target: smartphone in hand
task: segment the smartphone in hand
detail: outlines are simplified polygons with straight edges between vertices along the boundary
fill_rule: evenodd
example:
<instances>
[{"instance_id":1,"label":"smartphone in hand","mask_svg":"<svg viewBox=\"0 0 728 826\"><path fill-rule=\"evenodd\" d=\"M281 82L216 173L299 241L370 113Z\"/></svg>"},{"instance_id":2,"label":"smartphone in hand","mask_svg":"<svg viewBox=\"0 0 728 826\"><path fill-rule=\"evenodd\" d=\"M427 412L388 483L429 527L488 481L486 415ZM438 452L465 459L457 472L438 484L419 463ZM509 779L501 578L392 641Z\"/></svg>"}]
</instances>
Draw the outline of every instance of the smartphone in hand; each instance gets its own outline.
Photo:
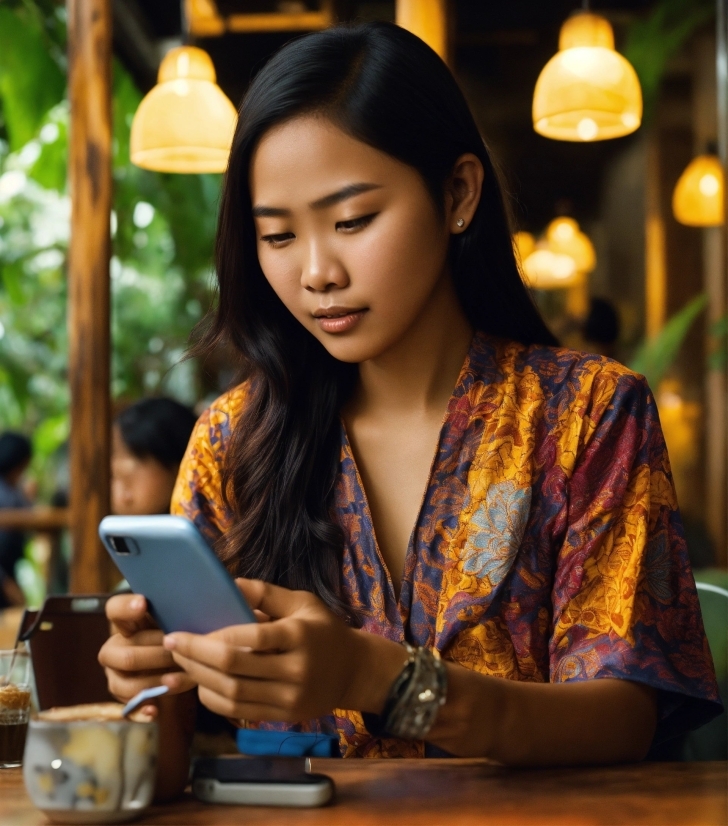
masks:
<instances>
[{"instance_id":1,"label":"smartphone in hand","mask_svg":"<svg viewBox=\"0 0 728 826\"><path fill-rule=\"evenodd\" d=\"M230 575L192 522L182 517L167 515L146 516L107 516L101 522L98 534L114 562L134 592L145 596L150 612L161 629L166 633L181 631L205 634L225 627L257 621L255 616Z\"/></svg>"}]
</instances>

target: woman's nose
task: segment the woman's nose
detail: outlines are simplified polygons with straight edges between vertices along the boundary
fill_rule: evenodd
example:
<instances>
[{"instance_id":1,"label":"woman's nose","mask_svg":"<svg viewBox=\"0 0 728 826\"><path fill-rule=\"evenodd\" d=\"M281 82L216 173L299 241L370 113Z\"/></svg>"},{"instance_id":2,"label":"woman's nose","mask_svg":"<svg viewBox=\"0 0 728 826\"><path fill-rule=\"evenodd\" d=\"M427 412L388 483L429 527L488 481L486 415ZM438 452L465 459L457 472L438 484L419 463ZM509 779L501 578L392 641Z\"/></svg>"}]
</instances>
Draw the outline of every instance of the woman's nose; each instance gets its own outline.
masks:
<instances>
[{"instance_id":1,"label":"woman's nose","mask_svg":"<svg viewBox=\"0 0 728 826\"><path fill-rule=\"evenodd\" d=\"M301 283L306 290L316 292L324 292L333 288L342 288L348 285L349 279L346 270L341 261L321 244L313 241L309 244L307 260L302 267Z\"/></svg>"}]
</instances>

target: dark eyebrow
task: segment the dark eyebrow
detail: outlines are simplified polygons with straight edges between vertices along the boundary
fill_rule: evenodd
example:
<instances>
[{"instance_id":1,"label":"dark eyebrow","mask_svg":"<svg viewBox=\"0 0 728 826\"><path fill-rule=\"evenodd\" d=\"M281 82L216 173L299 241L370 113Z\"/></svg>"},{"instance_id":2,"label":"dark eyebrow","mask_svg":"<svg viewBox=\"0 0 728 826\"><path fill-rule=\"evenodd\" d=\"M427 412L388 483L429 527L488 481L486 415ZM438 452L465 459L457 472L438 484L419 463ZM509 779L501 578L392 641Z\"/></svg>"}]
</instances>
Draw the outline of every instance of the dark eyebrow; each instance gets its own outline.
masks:
<instances>
[{"instance_id":1,"label":"dark eyebrow","mask_svg":"<svg viewBox=\"0 0 728 826\"><path fill-rule=\"evenodd\" d=\"M309 207L316 210L323 209L333 206L347 199L362 193L376 189L381 188L381 185L370 183L359 183L348 185L337 191L313 202L309 204ZM281 208L262 206L254 206L251 214L255 217L284 217L290 215L290 210Z\"/></svg>"},{"instance_id":2,"label":"dark eyebrow","mask_svg":"<svg viewBox=\"0 0 728 826\"><path fill-rule=\"evenodd\" d=\"M381 185L370 183L359 183L348 185L336 192L326 196L313 202L309 206L313 209L324 209L335 205L343 201L362 193L376 189L381 188Z\"/></svg>"}]
</instances>

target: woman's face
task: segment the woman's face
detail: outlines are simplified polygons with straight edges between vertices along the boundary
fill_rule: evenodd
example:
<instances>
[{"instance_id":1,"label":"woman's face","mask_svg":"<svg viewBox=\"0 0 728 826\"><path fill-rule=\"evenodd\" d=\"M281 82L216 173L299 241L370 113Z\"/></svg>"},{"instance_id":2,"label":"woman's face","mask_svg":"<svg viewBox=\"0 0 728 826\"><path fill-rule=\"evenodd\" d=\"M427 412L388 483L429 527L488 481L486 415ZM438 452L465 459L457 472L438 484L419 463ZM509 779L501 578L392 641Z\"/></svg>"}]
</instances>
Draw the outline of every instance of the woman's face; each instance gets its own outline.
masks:
<instances>
[{"instance_id":1,"label":"woman's face","mask_svg":"<svg viewBox=\"0 0 728 826\"><path fill-rule=\"evenodd\" d=\"M451 231L447 217L440 216L420 175L413 168L351 137L321 116L300 116L267 132L259 143L251 163L250 186L257 236L258 257L265 277L288 310L339 360L356 363L375 358L400 341L435 300L438 286L449 277L446 261Z\"/></svg>"}]
</instances>

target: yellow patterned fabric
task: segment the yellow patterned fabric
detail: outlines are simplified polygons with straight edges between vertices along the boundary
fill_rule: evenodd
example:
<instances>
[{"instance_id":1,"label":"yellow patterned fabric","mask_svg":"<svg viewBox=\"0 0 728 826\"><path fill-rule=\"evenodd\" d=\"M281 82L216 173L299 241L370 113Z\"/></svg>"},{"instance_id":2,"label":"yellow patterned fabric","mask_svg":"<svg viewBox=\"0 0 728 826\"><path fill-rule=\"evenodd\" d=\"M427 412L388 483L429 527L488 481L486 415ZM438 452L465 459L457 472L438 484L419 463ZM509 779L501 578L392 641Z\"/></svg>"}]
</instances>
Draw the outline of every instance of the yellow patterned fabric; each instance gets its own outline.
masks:
<instances>
[{"instance_id":1,"label":"yellow patterned fabric","mask_svg":"<svg viewBox=\"0 0 728 826\"><path fill-rule=\"evenodd\" d=\"M560 682L608 677L634 680L656 688L661 702L658 740L707 721L721 709L654 398L644 380L612 360L557 348L524 346L479 334L475 336L448 407L424 501L407 552L399 600L378 548L364 490L343 425L341 429L341 461L334 499L335 514L345 534L341 565L342 594L362 617L364 629L389 638L437 648L443 657L486 675L517 680ZM192 519L213 544L234 519L221 500L221 474L228 440L245 403L245 384L217 400L199 420L178 477L172 511ZM337 709L330 718L313 723L325 731L337 726L343 756L423 756L440 753L429 744L373 737L358 712Z\"/></svg>"}]
</instances>

